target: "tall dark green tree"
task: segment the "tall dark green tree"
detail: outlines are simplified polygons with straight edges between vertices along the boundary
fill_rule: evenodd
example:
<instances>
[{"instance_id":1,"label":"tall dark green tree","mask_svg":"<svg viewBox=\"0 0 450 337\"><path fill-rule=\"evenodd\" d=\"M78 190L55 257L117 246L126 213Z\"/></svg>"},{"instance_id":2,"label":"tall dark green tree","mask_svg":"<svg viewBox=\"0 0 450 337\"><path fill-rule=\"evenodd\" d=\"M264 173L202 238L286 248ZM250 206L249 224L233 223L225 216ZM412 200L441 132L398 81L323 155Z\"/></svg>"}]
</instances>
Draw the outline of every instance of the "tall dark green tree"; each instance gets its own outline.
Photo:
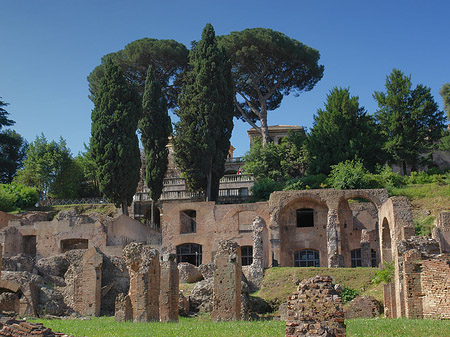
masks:
<instances>
[{"instance_id":1,"label":"tall dark green tree","mask_svg":"<svg viewBox=\"0 0 450 337\"><path fill-rule=\"evenodd\" d=\"M264 146L270 139L268 131L267 116L268 111L274 110L279 107L284 96L293 93L297 95L302 92L311 90L323 75L324 67L318 64L320 56L319 52L279 32L262 28L254 28L233 32L220 38L220 43L231 57L233 70L232 71L236 94L235 103L241 117L255 129L260 131ZM259 121L259 126L255 123Z\"/></svg>"},{"instance_id":2,"label":"tall dark green tree","mask_svg":"<svg viewBox=\"0 0 450 337\"><path fill-rule=\"evenodd\" d=\"M390 75L386 77L385 92L375 92L374 97L378 104L379 108L375 115L380 125L382 134L386 137L387 140L384 147L392 162L400 163L403 169L403 173L406 174L407 165L411 165L411 169L415 171L419 162L419 155L430 151L434 142L440 138L443 130L445 118L443 111L439 110L438 105L431 94L430 88L419 83L414 89L412 87L411 76L404 75L403 72L394 68Z\"/></svg>"},{"instance_id":3,"label":"tall dark green tree","mask_svg":"<svg viewBox=\"0 0 450 337\"><path fill-rule=\"evenodd\" d=\"M140 158L138 139L136 133L138 120L141 108L141 101L137 90L127 82L120 67L111 60L105 63L104 74L99 83L94 100L95 107L92 112L91 142L90 146L98 169L100 191L118 207L122 207L123 214L128 215L128 207L132 201L139 180Z\"/></svg>"},{"instance_id":4,"label":"tall dark green tree","mask_svg":"<svg viewBox=\"0 0 450 337\"><path fill-rule=\"evenodd\" d=\"M202 33L202 40L194 44L189 56L189 71L185 74L179 102L179 109L177 113L180 119L175 126L174 147L176 155L176 162L185 176L189 187L194 190L204 190L207 200L216 200L219 192L219 182L224 173L224 166L229 150L233 124L233 116L234 112L233 101L234 94L231 73L231 65L224 51L218 47L214 30L211 24L207 24Z\"/></svg>"},{"instance_id":5,"label":"tall dark green tree","mask_svg":"<svg viewBox=\"0 0 450 337\"><path fill-rule=\"evenodd\" d=\"M116 52L105 55L101 60L101 64L94 69L88 77L89 87L91 93L90 97L94 102L101 78L104 76L106 60L111 59L122 67L127 83L134 84L140 93L143 95L148 67L153 66L156 77L161 84L163 92L168 103L168 107L172 108L176 106L178 94L180 90L181 81L180 76L187 64L188 58L188 49L182 44L173 40L160 40L149 38L144 38L130 43L123 49Z\"/></svg>"},{"instance_id":6,"label":"tall dark green tree","mask_svg":"<svg viewBox=\"0 0 450 337\"><path fill-rule=\"evenodd\" d=\"M142 103L142 114L139 123L139 129L141 133L141 141L144 146L146 174L146 183L150 191L150 197L155 202L160 198L163 188L163 182L168 164L168 151L167 146L169 137L171 133L171 121L168 113L166 100L163 95L160 83L155 77L153 67L148 68L146 83Z\"/></svg>"},{"instance_id":7,"label":"tall dark green tree","mask_svg":"<svg viewBox=\"0 0 450 337\"><path fill-rule=\"evenodd\" d=\"M444 102L444 109L446 112L447 116L448 130L450 130L450 83L446 83L441 87L440 91L440 95L441 95Z\"/></svg>"},{"instance_id":8,"label":"tall dark green tree","mask_svg":"<svg viewBox=\"0 0 450 337\"><path fill-rule=\"evenodd\" d=\"M312 158L310 166L310 172L317 174L321 173L328 175L332 166L344 161L356 159L360 159L369 170L374 171L376 164L383 163L385 159L382 149L383 143L377 126L373 117L367 113L364 107L359 105L359 98L356 96L351 96L348 88L341 88L335 87L328 94L324 109L318 109L317 113L314 117L314 122L308 138L307 146Z\"/></svg>"},{"instance_id":9,"label":"tall dark green tree","mask_svg":"<svg viewBox=\"0 0 450 337\"><path fill-rule=\"evenodd\" d=\"M23 161L25 157L28 146L27 141L19 134L15 130L7 129L0 132L0 139L2 139L2 142L0 142L0 183L11 183L16 173L23 165Z\"/></svg>"}]
</instances>

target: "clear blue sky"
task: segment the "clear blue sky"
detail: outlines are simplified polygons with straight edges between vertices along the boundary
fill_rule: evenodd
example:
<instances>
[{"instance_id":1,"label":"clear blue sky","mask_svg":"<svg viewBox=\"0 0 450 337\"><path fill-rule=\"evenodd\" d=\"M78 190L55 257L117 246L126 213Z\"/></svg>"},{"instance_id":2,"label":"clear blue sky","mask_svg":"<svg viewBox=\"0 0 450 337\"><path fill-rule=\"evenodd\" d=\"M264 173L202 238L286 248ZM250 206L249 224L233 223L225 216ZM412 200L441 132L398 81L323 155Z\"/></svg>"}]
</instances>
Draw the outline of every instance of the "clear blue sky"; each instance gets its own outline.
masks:
<instances>
[{"instance_id":1,"label":"clear blue sky","mask_svg":"<svg viewBox=\"0 0 450 337\"><path fill-rule=\"evenodd\" d=\"M160 1L76 0L0 0L0 97L10 104L7 108L11 119L16 121L14 128L30 142L42 131L49 141L63 136L74 155L83 150L83 142L89 143L92 103L88 98L88 83L86 77L99 64L102 55L122 49L126 44L141 38L174 39L190 47L191 40L198 40L206 23L212 23L218 36L246 28L261 27L277 30L318 50L321 55L320 63L325 66L324 77L312 91L284 99L280 108L269 113L269 124L295 124L311 128L316 110L323 106L327 94L333 86L350 87L351 94L360 98L360 103L372 114L378 108L372 96L374 90L383 90L386 76L395 67L412 76L413 84L422 83L430 87L439 105L443 106L439 91L443 83L450 82L450 54L449 25L450 2L446 0L434 1L411 0L379 1L344 0L316 1L294 0L290 1L180 0ZM236 147L235 155L241 155L248 150L247 125L242 122L236 122L231 143Z\"/></svg>"}]
</instances>

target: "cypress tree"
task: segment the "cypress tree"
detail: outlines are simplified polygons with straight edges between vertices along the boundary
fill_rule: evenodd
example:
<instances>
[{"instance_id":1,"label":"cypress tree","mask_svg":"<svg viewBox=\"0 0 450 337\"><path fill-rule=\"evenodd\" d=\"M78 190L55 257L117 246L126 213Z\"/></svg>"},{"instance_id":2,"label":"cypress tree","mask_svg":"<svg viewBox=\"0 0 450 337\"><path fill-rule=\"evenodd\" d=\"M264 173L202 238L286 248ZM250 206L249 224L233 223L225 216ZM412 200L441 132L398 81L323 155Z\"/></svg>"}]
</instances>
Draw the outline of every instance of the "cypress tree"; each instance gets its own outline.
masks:
<instances>
[{"instance_id":1,"label":"cypress tree","mask_svg":"<svg viewBox=\"0 0 450 337\"><path fill-rule=\"evenodd\" d=\"M139 127L141 134L141 141L144 148L146 172L146 183L150 190L150 197L155 202L160 198L163 187L163 181L168 165L168 151L166 147L171 131L171 121L168 112L166 100L163 95L160 82L155 77L153 66L148 68L143 98L141 118L139 122ZM154 215L152 211L152 220Z\"/></svg>"},{"instance_id":2,"label":"cypress tree","mask_svg":"<svg viewBox=\"0 0 450 337\"><path fill-rule=\"evenodd\" d=\"M231 64L224 51L218 47L214 30L211 24L207 24L202 33L202 40L194 44L189 56L189 69L184 75L182 88L179 101L179 109L177 113L180 119L175 126L174 148L176 156L176 162L182 171L189 187L193 190L204 190L207 200L216 200L219 192L219 181L224 172L224 166L230 145L230 139L233 127L233 117L234 109L233 105L234 87L231 74Z\"/></svg>"},{"instance_id":3,"label":"cypress tree","mask_svg":"<svg viewBox=\"0 0 450 337\"><path fill-rule=\"evenodd\" d=\"M118 207L122 207L123 214L128 215L128 207L132 201L139 180L140 158L138 139L136 133L141 104L139 95L135 88L127 84L121 68L109 59L105 66L104 76L101 80L94 101L95 106L92 112L91 143L92 154L98 168L99 187L101 192Z\"/></svg>"}]
</instances>

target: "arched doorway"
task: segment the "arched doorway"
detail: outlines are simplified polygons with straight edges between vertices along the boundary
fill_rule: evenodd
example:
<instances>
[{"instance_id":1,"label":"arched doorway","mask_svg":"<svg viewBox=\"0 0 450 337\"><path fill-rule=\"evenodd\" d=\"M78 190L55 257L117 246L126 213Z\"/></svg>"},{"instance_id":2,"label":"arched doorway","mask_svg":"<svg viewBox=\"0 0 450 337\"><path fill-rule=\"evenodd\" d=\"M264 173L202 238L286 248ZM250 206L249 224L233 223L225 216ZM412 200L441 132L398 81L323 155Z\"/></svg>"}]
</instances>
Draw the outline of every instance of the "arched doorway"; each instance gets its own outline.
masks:
<instances>
[{"instance_id":1,"label":"arched doorway","mask_svg":"<svg viewBox=\"0 0 450 337\"><path fill-rule=\"evenodd\" d=\"M202 264L202 246L198 244L192 243L185 243L187 244L182 244L176 247L177 255L177 263L183 262L187 262L192 264L198 267Z\"/></svg>"}]
</instances>

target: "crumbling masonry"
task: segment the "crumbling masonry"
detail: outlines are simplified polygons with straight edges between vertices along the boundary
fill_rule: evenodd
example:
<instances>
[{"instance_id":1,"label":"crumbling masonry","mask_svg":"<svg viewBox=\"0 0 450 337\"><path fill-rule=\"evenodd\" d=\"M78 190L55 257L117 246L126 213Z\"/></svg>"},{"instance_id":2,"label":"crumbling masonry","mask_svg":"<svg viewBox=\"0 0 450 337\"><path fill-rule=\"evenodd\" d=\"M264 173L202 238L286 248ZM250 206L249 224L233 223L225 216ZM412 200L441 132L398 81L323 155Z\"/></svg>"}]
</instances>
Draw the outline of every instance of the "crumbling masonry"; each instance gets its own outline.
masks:
<instances>
[{"instance_id":1,"label":"crumbling masonry","mask_svg":"<svg viewBox=\"0 0 450 337\"><path fill-rule=\"evenodd\" d=\"M216 270L214 271L213 284L213 307L212 318L216 321L231 321L238 320L241 316L241 276L242 272L241 263L241 253L239 245L235 242L228 240L219 241L219 248L216 254L215 259Z\"/></svg>"}]
</instances>

